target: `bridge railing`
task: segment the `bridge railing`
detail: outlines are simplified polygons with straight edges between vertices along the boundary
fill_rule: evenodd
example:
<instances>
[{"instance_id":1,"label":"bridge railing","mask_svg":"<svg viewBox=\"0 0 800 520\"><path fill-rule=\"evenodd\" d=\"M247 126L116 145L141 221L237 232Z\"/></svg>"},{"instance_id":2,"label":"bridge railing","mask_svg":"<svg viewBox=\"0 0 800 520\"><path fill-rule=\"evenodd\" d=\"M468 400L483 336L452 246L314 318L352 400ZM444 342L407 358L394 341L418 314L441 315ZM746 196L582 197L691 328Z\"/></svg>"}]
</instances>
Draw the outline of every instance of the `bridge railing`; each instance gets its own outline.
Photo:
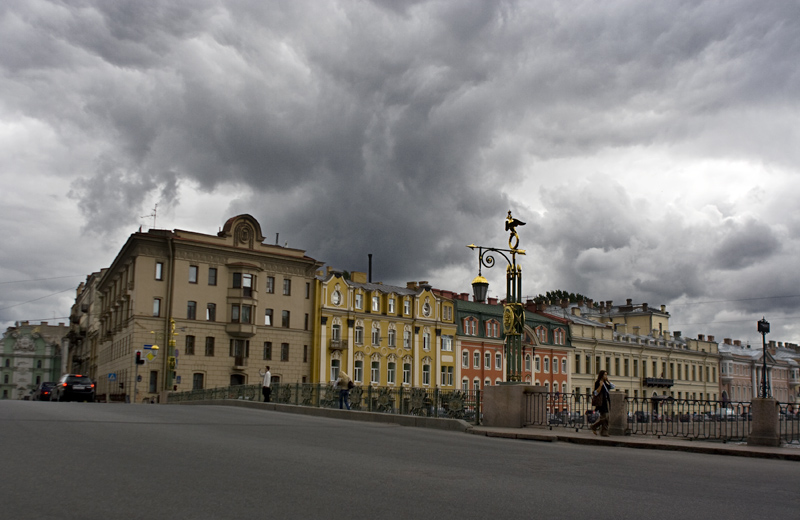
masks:
<instances>
[{"instance_id":1,"label":"bridge railing","mask_svg":"<svg viewBox=\"0 0 800 520\"><path fill-rule=\"evenodd\" d=\"M462 419L475 424L480 424L481 414L481 390L448 390L436 388L388 387L378 387L357 385L349 391L349 402L351 410L429 417ZM324 408L339 408L339 389L332 385L300 383L272 383L271 401L277 403ZM238 385L234 386L168 393L167 403L176 403L203 400L236 399L259 401L262 397L260 385Z\"/></svg>"},{"instance_id":2,"label":"bridge railing","mask_svg":"<svg viewBox=\"0 0 800 520\"><path fill-rule=\"evenodd\" d=\"M649 398L625 397L627 427L625 432L634 435L648 435L728 442L745 442L752 429L752 415L749 402L741 402L683 399L659 396ZM587 394L544 393L526 394L526 424L534 426L573 428L577 430L588 429L600 416L591 405L591 396ZM779 434L782 443L800 443L800 415L796 406L779 402L780 409Z\"/></svg>"}]
</instances>

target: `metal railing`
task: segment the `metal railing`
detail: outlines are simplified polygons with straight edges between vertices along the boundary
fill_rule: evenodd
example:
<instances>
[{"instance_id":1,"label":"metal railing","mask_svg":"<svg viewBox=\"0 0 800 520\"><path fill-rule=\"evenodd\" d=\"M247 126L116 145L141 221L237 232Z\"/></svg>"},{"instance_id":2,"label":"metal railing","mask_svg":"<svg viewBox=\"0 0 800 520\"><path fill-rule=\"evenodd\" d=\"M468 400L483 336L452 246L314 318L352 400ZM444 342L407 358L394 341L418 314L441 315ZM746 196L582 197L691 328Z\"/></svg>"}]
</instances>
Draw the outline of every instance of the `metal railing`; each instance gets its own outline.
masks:
<instances>
[{"instance_id":1,"label":"metal railing","mask_svg":"<svg viewBox=\"0 0 800 520\"><path fill-rule=\"evenodd\" d=\"M351 410L428 417L462 419L475 424L480 424L481 414L481 390L444 390L436 388L386 387L361 386L357 385L349 391L349 401ZM339 408L339 389L332 385L295 383L291 384L272 383L271 402L321 408ZM172 392L168 394L167 403L173 404L182 402L203 400L240 399L258 401L262 399L261 385L239 385L219 388L194 390L183 392Z\"/></svg>"},{"instance_id":2,"label":"metal railing","mask_svg":"<svg viewBox=\"0 0 800 520\"><path fill-rule=\"evenodd\" d=\"M625 397L627 427L625 432L634 435L647 435L729 442L745 442L752 429L752 415L750 411L750 403L742 402L679 399L659 397L655 398ZM526 393L526 425L554 428L560 427L578 430L589 428L600 416L591 405L590 395L580 394L543 393ZM800 414L794 405L780 404L779 436L782 443L800 443Z\"/></svg>"}]
</instances>

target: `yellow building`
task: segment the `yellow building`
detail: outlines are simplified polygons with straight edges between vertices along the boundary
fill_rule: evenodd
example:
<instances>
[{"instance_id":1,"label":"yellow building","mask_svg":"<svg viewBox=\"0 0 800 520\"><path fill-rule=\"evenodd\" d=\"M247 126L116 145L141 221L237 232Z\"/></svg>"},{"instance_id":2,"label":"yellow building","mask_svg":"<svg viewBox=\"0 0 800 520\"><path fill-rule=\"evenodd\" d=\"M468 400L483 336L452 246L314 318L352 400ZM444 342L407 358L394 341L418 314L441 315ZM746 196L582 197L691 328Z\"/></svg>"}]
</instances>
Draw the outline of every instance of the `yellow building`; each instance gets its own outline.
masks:
<instances>
[{"instance_id":1,"label":"yellow building","mask_svg":"<svg viewBox=\"0 0 800 520\"><path fill-rule=\"evenodd\" d=\"M83 291L79 291L78 306L72 311L82 331L98 331L95 346L80 351L96 358L80 361L95 369L99 396L124 394L131 399L137 367L142 380L138 384L137 401L149 399L166 390L182 391L262 382L258 371L270 364L273 381L306 382L310 377L315 274L323 264L307 256L304 251L265 243L259 223L251 215L239 215L228 220L216 236L181 230L153 230L132 234L110 266L100 272L99 279L92 283L93 303L82 300ZM141 352L147 363L137 366L134 362L136 350ZM92 314L88 319L80 317L85 312ZM156 351L147 345L159 346Z\"/></svg>"},{"instance_id":2,"label":"yellow building","mask_svg":"<svg viewBox=\"0 0 800 520\"><path fill-rule=\"evenodd\" d=\"M355 272L348 274L330 269L317 277L316 304L320 318L315 322L313 368L312 382L328 383L337 380L339 371L343 370L352 377L356 385L371 385L377 387L430 387L455 388L455 364L454 340L456 329L452 300L444 298L425 282L409 282L405 288L369 282L365 273Z\"/></svg>"},{"instance_id":3,"label":"yellow building","mask_svg":"<svg viewBox=\"0 0 800 520\"><path fill-rule=\"evenodd\" d=\"M605 369L616 387L631 397L669 396L678 399L694 399L719 400L721 395L718 369L720 356L713 336L698 335L697 339L683 337L680 332L670 332L669 327L669 314L664 306L656 309L644 304L634 304L629 299L625 305L616 306L610 301L595 305L590 302L547 306L543 308L546 313L569 320L572 345L575 349L572 377L572 391L584 395L592 390L598 372Z\"/></svg>"}]
</instances>

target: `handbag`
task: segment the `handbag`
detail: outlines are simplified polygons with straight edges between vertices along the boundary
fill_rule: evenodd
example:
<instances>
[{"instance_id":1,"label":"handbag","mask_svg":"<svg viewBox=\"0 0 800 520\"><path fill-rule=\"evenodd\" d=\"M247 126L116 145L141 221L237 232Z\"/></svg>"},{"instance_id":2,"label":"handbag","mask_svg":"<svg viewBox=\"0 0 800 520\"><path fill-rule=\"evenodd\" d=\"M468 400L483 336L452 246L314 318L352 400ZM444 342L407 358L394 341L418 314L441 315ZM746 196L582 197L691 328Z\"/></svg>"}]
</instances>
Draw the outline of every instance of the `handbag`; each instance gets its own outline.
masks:
<instances>
[{"instance_id":1,"label":"handbag","mask_svg":"<svg viewBox=\"0 0 800 520\"><path fill-rule=\"evenodd\" d=\"M603 399L601 393L597 393L597 394L592 396L591 403L592 407L600 407L602 404Z\"/></svg>"}]
</instances>

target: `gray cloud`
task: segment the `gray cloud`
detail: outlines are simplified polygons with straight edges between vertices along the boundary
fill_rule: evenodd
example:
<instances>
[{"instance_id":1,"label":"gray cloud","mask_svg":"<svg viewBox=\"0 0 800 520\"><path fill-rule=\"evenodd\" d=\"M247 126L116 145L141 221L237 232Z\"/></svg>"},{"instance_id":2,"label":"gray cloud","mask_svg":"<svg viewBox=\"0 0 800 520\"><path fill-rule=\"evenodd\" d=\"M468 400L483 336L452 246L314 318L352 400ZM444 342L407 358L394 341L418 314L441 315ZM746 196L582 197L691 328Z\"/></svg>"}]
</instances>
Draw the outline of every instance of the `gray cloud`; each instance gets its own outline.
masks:
<instances>
[{"instance_id":1,"label":"gray cloud","mask_svg":"<svg viewBox=\"0 0 800 520\"><path fill-rule=\"evenodd\" d=\"M800 7L792 3L712 2L627 3L499 2L267 2L253 1L91 2L17 2L0 7L0 74L0 118L9 125L42 127L60 148L56 160L35 175L64 182L81 213L81 227L102 239L110 252L157 202L165 215L180 213L182 186L212 194L224 187L238 193L215 208L221 223L234 212L248 212L261 220L265 230L340 268L359 269L373 252L379 277L390 283L426 278L433 272L473 270L475 258L463 245L473 242L504 246L502 220L509 207L528 224L522 235L529 241L530 293L562 287L604 298L651 300L651 304L710 299L741 299L747 291L766 291L765 276L781 291L798 284L790 265L796 253L800 226L788 201L777 202L772 185L739 201L708 193L720 216L702 221L678 196L643 192L633 184L636 174L598 166L569 179L551 165L556 160L588 159L636 150L667 150L677 162L723 161L762 164L781 172L772 179L797 194L796 97L800 81L793 64L800 50ZM24 158L0 164L4 181L22 184L13 173L32 164ZM655 182L667 174L658 163L637 175ZM31 156L50 154L33 139L19 145ZM459 277L438 281L437 285L467 291ZM781 219L767 213L763 200L785 207ZM521 193L521 182L541 189Z\"/></svg>"}]
</instances>

